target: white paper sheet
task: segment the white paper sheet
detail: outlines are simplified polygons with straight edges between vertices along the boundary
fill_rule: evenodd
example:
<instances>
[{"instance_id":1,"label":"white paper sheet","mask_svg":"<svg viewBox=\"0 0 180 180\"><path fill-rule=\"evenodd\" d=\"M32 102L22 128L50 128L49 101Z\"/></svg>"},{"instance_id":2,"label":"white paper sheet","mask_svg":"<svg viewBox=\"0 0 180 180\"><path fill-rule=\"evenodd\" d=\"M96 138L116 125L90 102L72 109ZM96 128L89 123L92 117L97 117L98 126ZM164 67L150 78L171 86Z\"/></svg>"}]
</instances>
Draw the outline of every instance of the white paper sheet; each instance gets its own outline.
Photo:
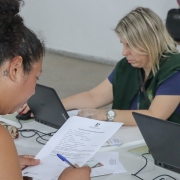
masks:
<instances>
[{"instance_id":1,"label":"white paper sheet","mask_svg":"<svg viewBox=\"0 0 180 180\"><path fill-rule=\"evenodd\" d=\"M23 175L45 180L45 179L52 180L56 179L65 167L67 167L66 163L61 161L57 156L57 152L65 157L73 164L77 164L81 166L87 162L100 148L124 123L107 122L95 120L74 116L68 119L65 123L58 131L46 144L38 154L35 158L41 159L41 164L37 166L27 168L22 171Z\"/></svg>"},{"instance_id":2,"label":"white paper sheet","mask_svg":"<svg viewBox=\"0 0 180 180\"><path fill-rule=\"evenodd\" d=\"M70 118L72 116L77 116L79 110L70 110L72 111L67 111L67 112Z\"/></svg>"},{"instance_id":3,"label":"white paper sheet","mask_svg":"<svg viewBox=\"0 0 180 180\"><path fill-rule=\"evenodd\" d=\"M106 141L102 147L111 146L118 146L122 145L122 142L119 137L112 137L107 141Z\"/></svg>"},{"instance_id":4,"label":"white paper sheet","mask_svg":"<svg viewBox=\"0 0 180 180\"><path fill-rule=\"evenodd\" d=\"M91 166L90 167L92 168L91 177L99 176L109 174L113 174L122 173L126 172L126 171L122 164L120 163L119 158L119 153L117 152L97 152L85 165Z\"/></svg>"},{"instance_id":5,"label":"white paper sheet","mask_svg":"<svg viewBox=\"0 0 180 180\"><path fill-rule=\"evenodd\" d=\"M100 153L96 153L93 157L95 158L105 166L103 167L107 167L105 168L110 169L113 174L119 173L123 173L127 171L125 169L119 160L119 153L117 152L98 152Z\"/></svg>"}]
</instances>

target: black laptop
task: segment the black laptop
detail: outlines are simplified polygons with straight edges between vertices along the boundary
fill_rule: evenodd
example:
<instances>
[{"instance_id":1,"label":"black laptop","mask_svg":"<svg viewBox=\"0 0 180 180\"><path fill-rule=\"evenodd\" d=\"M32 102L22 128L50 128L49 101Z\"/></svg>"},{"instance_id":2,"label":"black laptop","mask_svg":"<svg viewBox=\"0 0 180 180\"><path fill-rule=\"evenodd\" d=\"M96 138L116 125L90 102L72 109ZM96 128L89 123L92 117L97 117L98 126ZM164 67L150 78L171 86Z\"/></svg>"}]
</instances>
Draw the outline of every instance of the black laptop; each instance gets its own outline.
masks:
<instances>
[{"instance_id":1,"label":"black laptop","mask_svg":"<svg viewBox=\"0 0 180 180\"><path fill-rule=\"evenodd\" d=\"M178 124L171 122L148 116L133 112L133 116L138 126L145 141L154 160L155 164L166 169L171 170L175 172L180 173L180 124Z\"/></svg>"},{"instance_id":2,"label":"black laptop","mask_svg":"<svg viewBox=\"0 0 180 180\"><path fill-rule=\"evenodd\" d=\"M41 123L55 128L58 129L62 126L69 117L66 110L65 109L58 96L55 90L52 88L38 84L37 83L35 90L35 94L29 99L27 103L35 117L35 119L36 121Z\"/></svg>"}]
</instances>

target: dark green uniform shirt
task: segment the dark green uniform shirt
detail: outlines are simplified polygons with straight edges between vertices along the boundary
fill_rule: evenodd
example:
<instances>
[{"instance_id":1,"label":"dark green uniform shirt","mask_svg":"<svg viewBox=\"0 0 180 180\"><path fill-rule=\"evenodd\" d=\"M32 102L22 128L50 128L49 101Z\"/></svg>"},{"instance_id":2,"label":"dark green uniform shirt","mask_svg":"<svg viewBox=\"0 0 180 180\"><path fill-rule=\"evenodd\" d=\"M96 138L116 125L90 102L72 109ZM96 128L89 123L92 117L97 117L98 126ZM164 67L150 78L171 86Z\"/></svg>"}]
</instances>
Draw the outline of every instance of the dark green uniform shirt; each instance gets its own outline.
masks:
<instances>
[{"instance_id":1,"label":"dark green uniform shirt","mask_svg":"<svg viewBox=\"0 0 180 180\"><path fill-rule=\"evenodd\" d=\"M113 93L114 99L112 108L115 109L125 110L129 110L130 109L130 105L132 100L135 96L140 91L141 83L140 79L139 72L140 71L144 72L143 69L135 68L133 67L128 63L126 58L123 58L122 60L118 62L115 68L114 74L113 85ZM165 80L178 71L180 71L180 54L167 54L165 55L169 57L164 58L164 57L160 59L160 63L159 65L160 67L157 73L156 73L154 77L152 71L150 73L146 81L145 82L145 87L146 93L150 101L151 102L152 102L158 88ZM179 123L180 123L180 116L178 113L174 112L167 120ZM139 109L148 109L149 107L146 102L145 98L141 98L139 104ZM180 85L180 79L178 83L177 81L177 85ZM143 72L142 75L144 74Z\"/></svg>"}]
</instances>

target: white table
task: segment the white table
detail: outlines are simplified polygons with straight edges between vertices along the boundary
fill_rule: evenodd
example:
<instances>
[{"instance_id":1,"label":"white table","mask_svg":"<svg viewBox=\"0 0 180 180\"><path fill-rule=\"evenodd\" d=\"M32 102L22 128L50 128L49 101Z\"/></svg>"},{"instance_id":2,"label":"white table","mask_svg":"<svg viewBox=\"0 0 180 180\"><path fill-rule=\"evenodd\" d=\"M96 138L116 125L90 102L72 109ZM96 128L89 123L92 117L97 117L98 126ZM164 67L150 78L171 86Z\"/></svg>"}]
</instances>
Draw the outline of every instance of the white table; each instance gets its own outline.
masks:
<instances>
[{"instance_id":1,"label":"white table","mask_svg":"<svg viewBox=\"0 0 180 180\"><path fill-rule=\"evenodd\" d=\"M142 168L145 164L145 159L141 156L128 152L128 150L134 148L145 145L145 143L144 142L136 141L136 145L130 145L134 143L129 143L129 145L125 147L122 147L117 150L118 149L114 150L117 152L118 150L120 158L119 156L120 161L128 172L120 174L112 175L101 176L97 177L91 179L93 180L135 180L139 179L134 177L130 174L134 174L135 173ZM156 177L160 175L166 174L171 176L177 179L178 180L180 179L180 174L170 171L160 167L156 166L153 161L148 159L148 161L147 166L137 175L140 177L145 180L151 180ZM165 177L165 179L169 180L173 180L171 178L167 177ZM163 177L160 178L156 180L158 180L162 178Z\"/></svg>"},{"instance_id":2,"label":"white table","mask_svg":"<svg viewBox=\"0 0 180 180\"><path fill-rule=\"evenodd\" d=\"M104 151L109 150L109 151L118 149L124 147L128 146L130 142L130 144L135 144L143 141L143 138L137 126L128 127L124 126L123 125L114 135L114 136L119 137L123 143L120 147L116 146L110 147L104 147L100 149L100 151ZM25 138L21 136L19 138L14 140L17 150L20 155L23 154L27 154L36 155L40 150L40 149L44 146L35 141L37 136L30 138ZM29 120L27 121L21 121L23 124L23 129L35 129L45 133L53 132L58 130L40 123L33 120ZM10 115L2 116L2 117L11 121L8 122L11 123L11 122L18 127L20 126L18 122L15 117L16 114L12 115Z\"/></svg>"},{"instance_id":3,"label":"white table","mask_svg":"<svg viewBox=\"0 0 180 180\"><path fill-rule=\"evenodd\" d=\"M92 178L92 180L118 180L122 179L125 180L129 180L136 179L135 177L131 176L132 173L136 173L140 168L142 168L145 163L145 161L143 157L128 152L128 150L137 147L145 145L144 141L140 132L137 126L128 127L124 126L123 125L114 135L114 136L118 137L122 140L123 144L119 147L118 146L104 147L99 150L100 152L103 151L118 151L120 156L120 161L123 165L127 171L127 173L113 175L109 175ZM36 141L36 137L29 138L25 138L20 136L19 138L14 140L15 143L19 154L23 154L36 155L40 150L43 146L37 142ZM138 175L142 178L146 180L151 180L157 176L163 174L167 174L177 178L178 179L180 179L180 174L178 174L154 165L154 162L148 160L148 162L147 167ZM26 129L35 129L41 131L45 133L54 132L56 129L50 127L39 123L33 120L29 120L23 123L23 128ZM3 117L10 119L11 119L13 123L17 123L16 119L15 119L14 115L8 115Z\"/></svg>"}]
</instances>

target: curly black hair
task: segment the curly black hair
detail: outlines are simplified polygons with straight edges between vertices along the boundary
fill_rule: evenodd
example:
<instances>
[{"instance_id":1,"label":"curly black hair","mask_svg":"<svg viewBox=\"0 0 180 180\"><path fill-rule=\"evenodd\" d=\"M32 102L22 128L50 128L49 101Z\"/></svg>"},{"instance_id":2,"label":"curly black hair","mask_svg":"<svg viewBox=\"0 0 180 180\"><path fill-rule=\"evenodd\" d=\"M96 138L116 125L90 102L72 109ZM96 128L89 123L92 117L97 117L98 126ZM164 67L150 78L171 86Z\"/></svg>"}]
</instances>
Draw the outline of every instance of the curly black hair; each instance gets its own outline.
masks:
<instances>
[{"instance_id":1,"label":"curly black hair","mask_svg":"<svg viewBox=\"0 0 180 180\"><path fill-rule=\"evenodd\" d=\"M24 72L28 74L31 70L33 64L39 61L42 56L43 56L45 51L44 42L39 39L38 38L35 33L28 28L24 25L22 17L17 13L19 13L20 5L24 2L21 0L0 0L0 67L5 61L10 60L14 57L20 55L23 59L23 64Z\"/></svg>"}]
</instances>

